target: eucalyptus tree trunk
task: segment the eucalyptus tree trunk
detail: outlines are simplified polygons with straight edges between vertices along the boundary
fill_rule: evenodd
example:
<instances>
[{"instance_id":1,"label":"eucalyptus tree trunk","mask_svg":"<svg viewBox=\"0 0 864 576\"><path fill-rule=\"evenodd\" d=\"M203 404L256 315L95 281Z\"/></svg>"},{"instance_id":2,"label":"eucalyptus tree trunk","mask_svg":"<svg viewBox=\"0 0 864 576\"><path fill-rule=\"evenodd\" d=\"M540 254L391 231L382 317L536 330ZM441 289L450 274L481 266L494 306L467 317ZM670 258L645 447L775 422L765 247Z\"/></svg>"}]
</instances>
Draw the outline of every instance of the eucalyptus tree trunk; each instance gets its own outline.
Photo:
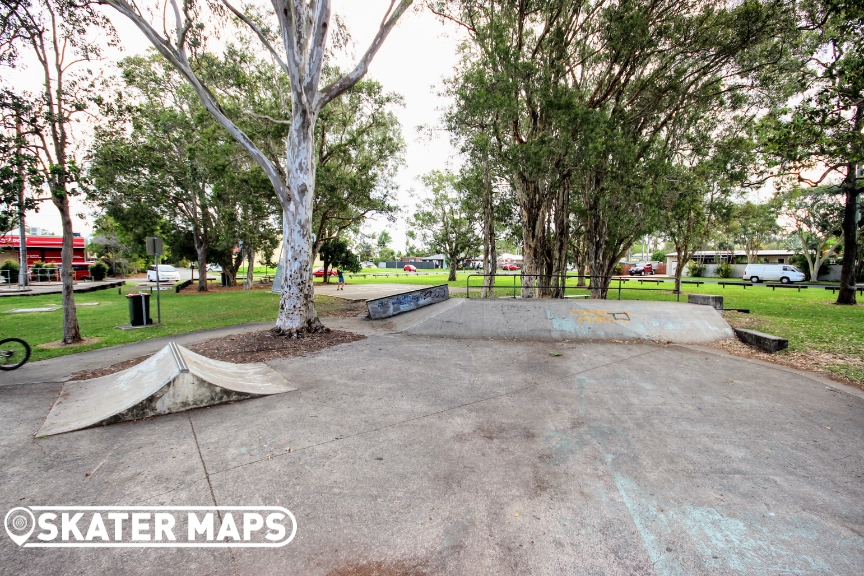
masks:
<instances>
[{"instance_id":1,"label":"eucalyptus tree trunk","mask_svg":"<svg viewBox=\"0 0 864 576\"><path fill-rule=\"evenodd\" d=\"M540 184L535 181L521 179L516 182L520 198L522 233L523 257L521 298L540 298L540 291L541 279L546 272L545 204Z\"/></svg>"},{"instance_id":2,"label":"eucalyptus tree trunk","mask_svg":"<svg viewBox=\"0 0 864 576\"><path fill-rule=\"evenodd\" d=\"M836 304L852 305L856 304L856 255L858 243L858 232L860 208L860 189L858 185L857 173L858 163L851 162L847 166L847 174L843 184L845 195L844 217L842 224L844 243L840 288ZM864 118L864 102L859 101L856 108L855 121L856 132L860 132Z\"/></svg>"},{"instance_id":3,"label":"eucalyptus tree trunk","mask_svg":"<svg viewBox=\"0 0 864 576\"><path fill-rule=\"evenodd\" d=\"M494 297L494 288L497 269L497 254L495 236L494 205L492 186L488 171L484 172L483 211L483 237L484 245L483 264L484 276L482 284L481 297L486 298Z\"/></svg>"},{"instance_id":4,"label":"eucalyptus tree trunk","mask_svg":"<svg viewBox=\"0 0 864 576\"><path fill-rule=\"evenodd\" d=\"M208 251L207 232L206 227L201 234L197 226L193 228L193 241L196 252L199 272L198 287L197 289L199 292L208 291L207 276L207 263Z\"/></svg>"},{"instance_id":5,"label":"eucalyptus tree trunk","mask_svg":"<svg viewBox=\"0 0 864 576\"><path fill-rule=\"evenodd\" d=\"M61 255L62 268L60 274L62 285L63 331L63 337L61 343L65 345L77 343L82 341L74 300L74 272L72 264L74 251L72 222L70 214L68 198L65 189L62 185L56 190L52 189L52 201L60 212L63 236Z\"/></svg>"},{"instance_id":6,"label":"eucalyptus tree trunk","mask_svg":"<svg viewBox=\"0 0 864 576\"><path fill-rule=\"evenodd\" d=\"M551 284L553 288L551 294L552 298L563 298L566 287L567 261L569 242L569 212L570 196L569 191L570 183L566 177L562 182L556 194L554 207L555 241L552 256Z\"/></svg>"},{"instance_id":7,"label":"eucalyptus tree trunk","mask_svg":"<svg viewBox=\"0 0 864 576\"><path fill-rule=\"evenodd\" d=\"M245 247L248 266L243 288L245 290L249 290L253 288L254 278L255 254L255 248L250 244Z\"/></svg>"},{"instance_id":8,"label":"eucalyptus tree trunk","mask_svg":"<svg viewBox=\"0 0 864 576\"><path fill-rule=\"evenodd\" d=\"M208 291L207 268L207 250L205 246L198 248L196 245L197 260L199 273L198 284L198 292Z\"/></svg>"},{"instance_id":9,"label":"eucalyptus tree trunk","mask_svg":"<svg viewBox=\"0 0 864 576\"><path fill-rule=\"evenodd\" d=\"M317 113L313 110L302 108L303 104L294 98L292 102L293 117L288 139L286 170L288 187L293 193L287 198L280 198L283 210L282 289L279 311L276 322L276 331L295 337L300 331L316 332L324 329L315 311L312 269L312 211L315 182L314 141L314 127Z\"/></svg>"}]
</instances>

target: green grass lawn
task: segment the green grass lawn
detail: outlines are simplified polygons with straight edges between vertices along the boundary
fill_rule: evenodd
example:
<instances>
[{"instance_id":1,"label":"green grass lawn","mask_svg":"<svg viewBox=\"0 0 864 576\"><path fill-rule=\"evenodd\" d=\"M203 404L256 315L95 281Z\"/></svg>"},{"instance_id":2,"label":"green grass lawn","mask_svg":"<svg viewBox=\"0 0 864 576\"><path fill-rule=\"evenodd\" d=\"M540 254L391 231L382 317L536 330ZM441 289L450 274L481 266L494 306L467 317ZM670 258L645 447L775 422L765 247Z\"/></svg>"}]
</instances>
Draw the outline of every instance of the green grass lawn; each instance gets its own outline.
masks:
<instances>
[{"instance_id":1,"label":"green grass lawn","mask_svg":"<svg viewBox=\"0 0 864 576\"><path fill-rule=\"evenodd\" d=\"M199 293L187 292L176 294L171 290L161 292L162 321L165 326L119 331L116 326L130 324L126 293L138 291L131 286L123 288L123 295L118 295L117 290L108 290L84 294L76 294L76 304L98 303L98 306L81 306L77 308L80 329L85 338L99 338L97 342L78 346L54 348L39 348L39 344L59 341L62 336L62 311L5 314L9 309L45 307L51 304L60 305L60 295L0 298L0 338L20 337L32 346L31 360L40 360L77 352L192 331L253 322L274 321L277 315L279 298L267 290ZM316 299L316 309L323 317L343 304L340 300L321 296ZM151 316L155 322L157 317L155 292L151 304Z\"/></svg>"}]
</instances>

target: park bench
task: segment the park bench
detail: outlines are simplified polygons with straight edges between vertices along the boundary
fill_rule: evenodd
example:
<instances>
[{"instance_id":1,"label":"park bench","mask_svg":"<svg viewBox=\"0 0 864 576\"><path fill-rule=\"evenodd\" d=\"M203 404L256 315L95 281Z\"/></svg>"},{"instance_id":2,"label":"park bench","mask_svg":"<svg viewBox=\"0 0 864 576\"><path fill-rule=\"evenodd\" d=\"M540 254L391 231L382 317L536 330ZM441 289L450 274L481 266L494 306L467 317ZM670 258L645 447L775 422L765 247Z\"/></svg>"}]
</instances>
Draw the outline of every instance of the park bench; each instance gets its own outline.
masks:
<instances>
[{"instance_id":1,"label":"park bench","mask_svg":"<svg viewBox=\"0 0 864 576\"><path fill-rule=\"evenodd\" d=\"M796 288L800 292L801 289L806 289L809 287L806 285L798 285L789 283L791 284L766 284L766 287L771 287L773 292L773 290L778 287L783 288Z\"/></svg>"},{"instance_id":2,"label":"park bench","mask_svg":"<svg viewBox=\"0 0 864 576\"><path fill-rule=\"evenodd\" d=\"M833 285L835 286L826 286L825 289L827 290L831 290L833 295L836 291L840 289L840 286ZM860 294L864 295L864 285L857 285L856 287L855 285L855 290L859 292Z\"/></svg>"},{"instance_id":3,"label":"park bench","mask_svg":"<svg viewBox=\"0 0 864 576\"><path fill-rule=\"evenodd\" d=\"M682 279L681 284L695 284L697 287L701 285L702 284L707 283L704 281L687 281L683 280Z\"/></svg>"},{"instance_id":4,"label":"park bench","mask_svg":"<svg viewBox=\"0 0 864 576\"><path fill-rule=\"evenodd\" d=\"M647 279L638 279L639 283L646 283L644 282L659 284L665 282L665 280Z\"/></svg>"},{"instance_id":5,"label":"park bench","mask_svg":"<svg viewBox=\"0 0 864 576\"><path fill-rule=\"evenodd\" d=\"M718 282L717 284L721 285L724 289L726 285L740 286L745 289L752 284L744 282Z\"/></svg>"}]
</instances>

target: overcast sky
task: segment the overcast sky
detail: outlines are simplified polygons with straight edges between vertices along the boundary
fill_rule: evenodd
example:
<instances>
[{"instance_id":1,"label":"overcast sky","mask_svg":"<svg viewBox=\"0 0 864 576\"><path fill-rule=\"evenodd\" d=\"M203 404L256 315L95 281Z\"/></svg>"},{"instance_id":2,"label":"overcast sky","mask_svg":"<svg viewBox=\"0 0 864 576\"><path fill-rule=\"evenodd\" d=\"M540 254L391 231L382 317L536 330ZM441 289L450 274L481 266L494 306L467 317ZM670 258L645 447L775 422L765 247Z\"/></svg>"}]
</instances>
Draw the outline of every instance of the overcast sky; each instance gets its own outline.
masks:
<instances>
[{"instance_id":1,"label":"overcast sky","mask_svg":"<svg viewBox=\"0 0 864 576\"><path fill-rule=\"evenodd\" d=\"M404 248L404 220L410 216L415 201L411 196L411 190L423 194L416 177L433 169L452 167L455 160L446 134L431 141L418 136L417 127L434 125L440 115L440 109L446 102L437 95L442 78L451 75L456 60L457 30L452 26L444 26L426 11L413 10L405 14L382 46L371 65L368 76L380 81L386 90L400 93L405 98L405 107L396 110L407 146L406 165L398 174L399 202L405 209L395 225L382 220L368 222L365 231L389 230L394 240L393 249ZM374 36L390 0L333 0L333 11L342 17L353 38L355 55L361 55ZM106 8L106 12L114 21L124 45L124 53L111 53L111 59L146 51L150 44L136 28ZM50 202L45 202L38 213L28 214L28 223L59 234L61 230L59 214ZM88 211L79 200L73 208L74 230L88 236L92 230L88 217L80 218L76 214ZM38 72L32 67L25 72L27 81L38 82ZM338 62L344 69L352 64L347 60Z\"/></svg>"}]
</instances>

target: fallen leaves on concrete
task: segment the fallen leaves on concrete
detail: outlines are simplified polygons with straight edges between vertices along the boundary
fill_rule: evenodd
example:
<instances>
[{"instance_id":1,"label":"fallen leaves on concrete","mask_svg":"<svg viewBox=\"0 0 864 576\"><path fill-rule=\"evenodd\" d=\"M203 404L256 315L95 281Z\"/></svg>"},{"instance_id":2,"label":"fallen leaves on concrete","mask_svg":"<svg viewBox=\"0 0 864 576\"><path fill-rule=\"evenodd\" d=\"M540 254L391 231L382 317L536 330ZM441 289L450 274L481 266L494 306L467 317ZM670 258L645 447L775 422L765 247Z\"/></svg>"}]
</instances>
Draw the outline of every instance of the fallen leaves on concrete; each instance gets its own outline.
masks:
<instances>
[{"instance_id":1,"label":"fallen leaves on concrete","mask_svg":"<svg viewBox=\"0 0 864 576\"><path fill-rule=\"evenodd\" d=\"M801 370L817 372L835 380L861 388L864 388L861 383L841 377L831 372L827 367L841 364L857 366L864 368L864 359L851 357L835 353L812 350L805 352L788 350L772 354L752 347L740 341L736 337L716 343L714 346L722 349L730 354L764 361L782 365Z\"/></svg>"}]
</instances>

